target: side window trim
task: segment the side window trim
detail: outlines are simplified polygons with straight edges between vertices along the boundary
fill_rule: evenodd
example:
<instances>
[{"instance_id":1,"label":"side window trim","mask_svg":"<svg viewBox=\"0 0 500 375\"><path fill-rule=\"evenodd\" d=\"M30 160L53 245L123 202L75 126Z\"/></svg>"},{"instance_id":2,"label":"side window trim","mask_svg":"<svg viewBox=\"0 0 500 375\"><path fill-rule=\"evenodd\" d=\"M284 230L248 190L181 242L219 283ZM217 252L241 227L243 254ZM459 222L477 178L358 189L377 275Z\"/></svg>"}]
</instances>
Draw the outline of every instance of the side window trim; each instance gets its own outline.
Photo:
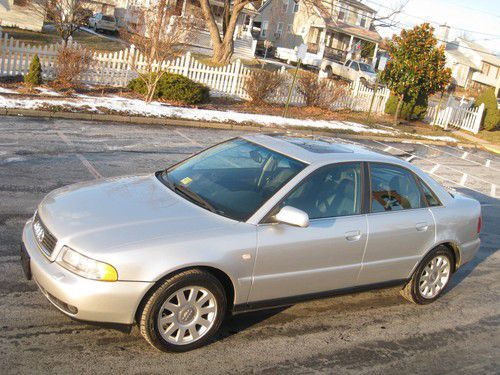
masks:
<instances>
[{"instance_id":1,"label":"side window trim","mask_svg":"<svg viewBox=\"0 0 500 375\"><path fill-rule=\"evenodd\" d=\"M368 192L367 194L369 202L368 203L368 214L373 214L372 205L373 201L372 196L372 183L371 168L372 164L386 165L386 166L399 168L403 169L409 173L412 177L418 189L423 203L422 207L405 209L404 211L420 209L425 208L430 208L429 204L426 198L422 187L420 184L421 179L412 171L406 167L401 165L384 162L367 162L367 171L368 183L365 185L368 185ZM438 199L432 189L428 188L440 204L442 205L441 201ZM385 211L381 212L374 212L377 214L395 212L402 212L400 211Z\"/></svg>"},{"instance_id":2,"label":"side window trim","mask_svg":"<svg viewBox=\"0 0 500 375\"><path fill-rule=\"evenodd\" d=\"M302 180L298 181L294 187L271 208L259 222L258 225L272 224L273 222L269 221L273 213L295 190L301 183L312 176L316 173L320 172L323 168L341 165L346 164L359 164L360 172L360 183L361 197L360 212L356 214L351 215L339 216L335 216L319 218L310 219L311 221L322 220L329 220L335 218L339 218L357 216L367 214L364 210L366 205L366 198L364 193L366 184L365 172L365 168L363 166L368 163L361 161L347 161L345 162L331 163L320 166L302 178Z\"/></svg>"},{"instance_id":3,"label":"side window trim","mask_svg":"<svg viewBox=\"0 0 500 375\"><path fill-rule=\"evenodd\" d=\"M426 202L426 207L430 208L433 207L439 207L443 206L442 202L432 189L421 179L418 175L414 174L414 177L418 186L421 191L425 204ZM438 203L438 205L436 206L431 206L425 194L423 186L425 186L427 189Z\"/></svg>"}]
</instances>

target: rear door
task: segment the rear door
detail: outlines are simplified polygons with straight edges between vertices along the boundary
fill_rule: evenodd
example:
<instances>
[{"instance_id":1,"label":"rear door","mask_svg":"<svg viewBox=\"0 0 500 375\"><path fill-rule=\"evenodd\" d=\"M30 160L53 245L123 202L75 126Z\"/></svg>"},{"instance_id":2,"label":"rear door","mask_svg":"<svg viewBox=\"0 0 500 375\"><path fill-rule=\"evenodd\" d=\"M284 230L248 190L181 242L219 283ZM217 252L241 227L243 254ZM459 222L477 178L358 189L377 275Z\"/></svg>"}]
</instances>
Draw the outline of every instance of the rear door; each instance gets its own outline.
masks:
<instances>
[{"instance_id":1,"label":"rear door","mask_svg":"<svg viewBox=\"0 0 500 375\"><path fill-rule=\"evenodd\" d=\"M361 267L361 261L367 238L367 227L366 218L362 210L362 170L361 163L344 163L331 165L320 168L300 182L282 202L271 211L270 217L282 207L291 206L305 211L310 216L310 226L305 228L266 222L258 225L257 232L258 247L249 302L269 300L287 297L311 294L354 286Z\"/></svg>"},{"instance_id":2,"label":"rear door","mask_svg":"<svg viewBox=\"0 0 500 375\"><path fill-rule=\"evenodd\" d=\"M369 236L366 251L363 258L362 267L358 280L358 285L363 285L396 280L406 279L419 260L425 250L431 248L435 240L435 223L432 215L427 207L427 203L412 171L400 166L382 163L369 163L369 170L371 186L370 198L371 204L370 212L367 216Z\"/></svg>"}]
</instances>

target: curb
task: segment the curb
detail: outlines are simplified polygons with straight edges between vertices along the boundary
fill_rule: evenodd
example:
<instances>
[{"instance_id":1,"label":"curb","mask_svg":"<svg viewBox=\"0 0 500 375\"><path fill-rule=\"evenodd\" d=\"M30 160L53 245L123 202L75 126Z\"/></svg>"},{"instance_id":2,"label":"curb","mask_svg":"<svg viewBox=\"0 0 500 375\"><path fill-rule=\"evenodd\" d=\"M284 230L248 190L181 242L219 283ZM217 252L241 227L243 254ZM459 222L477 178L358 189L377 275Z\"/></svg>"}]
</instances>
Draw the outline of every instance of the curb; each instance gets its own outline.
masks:
<instances>
[{"instance_id":1,"label":"curb","mask_svg":"<svg viewBox=\"0 0 500 375\"><path fill-rule=\"evenodd\" d=\"M43 110L25 109L8 109L4 108L0 110L0 115L35 117L53 119L67 119L97 121L126 123L134 125L159 125L202 128L206 128L230 130L240 130L252 132L276 132L291 131L297 134L309 135L332 136L333 134L340 135L347 139L370 140L376 140L390 142L396 142L414 144L426 144L442 146L448 145L466 148L475 148L480 147L486 149L491 152L499 153L498 149L488 149L486 145L457 142L450 142L434 140L392 137L375 135L361 135L349 133L345 133L337 130L326 131L323 129L290 129L272 126L255 126L215 122L170 118L161 118L155 117L84 113L58 111L56 112Z\"/></svg>"}]
</instances>

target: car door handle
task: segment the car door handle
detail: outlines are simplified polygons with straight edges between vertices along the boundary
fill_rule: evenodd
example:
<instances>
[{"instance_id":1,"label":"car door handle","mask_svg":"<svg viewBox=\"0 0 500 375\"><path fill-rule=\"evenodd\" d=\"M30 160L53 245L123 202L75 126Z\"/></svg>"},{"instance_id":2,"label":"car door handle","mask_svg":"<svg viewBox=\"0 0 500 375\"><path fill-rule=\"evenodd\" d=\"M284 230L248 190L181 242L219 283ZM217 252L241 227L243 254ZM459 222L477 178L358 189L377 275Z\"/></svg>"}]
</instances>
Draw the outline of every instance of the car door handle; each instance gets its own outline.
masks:
<instances>
[{"instance_id":1,"label":"car door handle","mask_svg":"<svg viewBox=\"0 0 500 375\"><path fill-rule=\"evenodd\" d=\"M417 223L416 226L416 230L420 232L422 232L427 231L427 230L429 226L427 223Z\"/></svg>"},{"instance_id":2,"label":"car door handle","mask_svg":"<svg viewBox=\"0 0 500 375\"><path fill-rule=\"evenodd\" d=\"M350 231L345 233L345 237L347 241L355 241L359 240L361 236L361 232L358 230L354 231Z\"/></svg>"}]
</instances>

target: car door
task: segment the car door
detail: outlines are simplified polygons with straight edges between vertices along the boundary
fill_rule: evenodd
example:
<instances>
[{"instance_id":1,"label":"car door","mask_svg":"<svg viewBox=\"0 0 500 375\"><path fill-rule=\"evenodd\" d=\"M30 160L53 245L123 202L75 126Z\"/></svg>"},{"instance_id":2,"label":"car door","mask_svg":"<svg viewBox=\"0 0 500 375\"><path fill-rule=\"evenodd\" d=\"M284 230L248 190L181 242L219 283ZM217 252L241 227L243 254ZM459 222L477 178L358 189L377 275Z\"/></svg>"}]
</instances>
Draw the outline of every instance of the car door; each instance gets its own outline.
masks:
<instances>
[{"instance_id":1,"label":"car door","mask_svg":"<svg viewBox=\"0 0 500 375\"><path fill-rule=\"evenodd\" d=\"M423 252L432 247L435 239L435 222L420 188L413 172L400 166L382 163L369 163L371 188L370 211L367 216L369 236L366 252L363 258L362 267L358 281L358 285L371 284L408 278L411 271L420 259Z\"/></svg>"},{"instance_id":2,"label":"car door","mask_svg":"<svg viewBox=\"0 0 500 375\"><path fill-rule=\"evenodd\" d=\"M349 287L354 285L361 266L361 261L367 238L367 224L363 209L362 195L363 176L361 163L340 163L321 167L306 177L269 213L268 218L275 214L284 206L290 206L303 210L309 215L310 223L306 228L296 227L280 223L272 223L269 218L257 226L257 251L249 302L270 300L322 292Z\"/></svg>"}]
</instances>

